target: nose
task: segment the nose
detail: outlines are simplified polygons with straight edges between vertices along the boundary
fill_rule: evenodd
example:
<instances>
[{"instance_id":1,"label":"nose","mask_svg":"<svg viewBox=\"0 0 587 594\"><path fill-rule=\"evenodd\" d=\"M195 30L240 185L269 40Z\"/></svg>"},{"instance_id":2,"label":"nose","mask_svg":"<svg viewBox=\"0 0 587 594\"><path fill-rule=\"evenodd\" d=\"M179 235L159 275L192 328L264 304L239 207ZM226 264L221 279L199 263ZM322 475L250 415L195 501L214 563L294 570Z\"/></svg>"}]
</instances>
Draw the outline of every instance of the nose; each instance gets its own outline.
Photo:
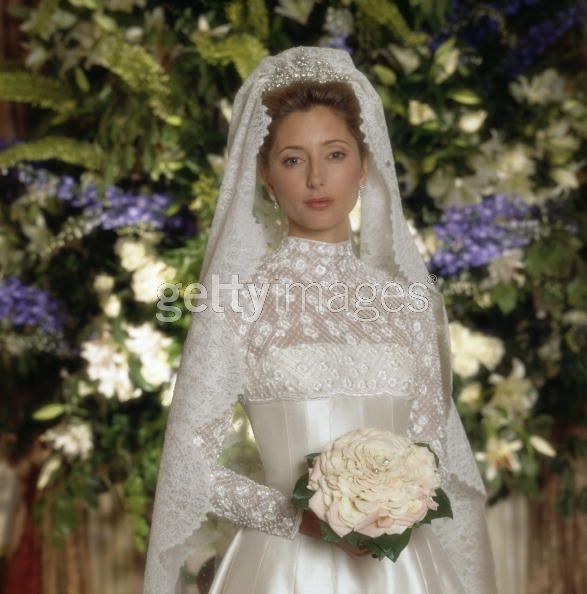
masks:
<instances>
[{"instance_id":1,"label":"nose","mask_svg":"<svg viewBox=\"0 0 587 594\"><path fill-rule=\"evenodd\" d=\"M324 185L324 174L318 161L313 159L310 163L308 173L308 186L311 188L316 188Z\"/></svg>"}]
</instances>

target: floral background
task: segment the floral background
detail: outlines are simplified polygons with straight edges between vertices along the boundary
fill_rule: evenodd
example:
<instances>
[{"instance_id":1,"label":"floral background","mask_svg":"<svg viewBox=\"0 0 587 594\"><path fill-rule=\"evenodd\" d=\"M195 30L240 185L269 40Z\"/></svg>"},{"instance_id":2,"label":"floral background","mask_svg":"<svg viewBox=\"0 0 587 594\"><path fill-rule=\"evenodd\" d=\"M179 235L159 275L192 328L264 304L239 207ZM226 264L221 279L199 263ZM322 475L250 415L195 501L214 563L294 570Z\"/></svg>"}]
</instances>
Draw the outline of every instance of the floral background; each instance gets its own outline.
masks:
<instances>
[{"instance_id":1,"label":"floral background","mask_svg":"<svg viewBox=\"0 0 587 594\"><path fill-rule=\"evenodd\" d=\"M406 213L418 245L444 294L449 314L454 362L454 396L490 494L490 504L517 492L539 500L542 484L552 473L562 477L557 509L562 516L587 511L587 489L576 483L573 468L586 455L587 313L587 215L582 203L585 180L587 121L584 36L587 2L532 0L480 2L446 0L242 1L44 0L34 8L14 4L9 8L25 37L24 61L0 64L0 100L30 105L32 122L27 138L1 139L0 150L0 455L14 463L37 442L46 454L37 483L38 505L51 511L56 540L75 529L80 501L92 507L99 492L120 488L134 529L136 548L145 550L164 428L189 316L169 324L156 319L159 286L165 282L188 284L197 278L223 170L231 103L240 84L261 58L298 44L344 48L377 89L386 111ZM243 411L236 408L234 425L250 448L224 451L224 461L253 473L259 465Z\"/></svg>"}]
</instances>

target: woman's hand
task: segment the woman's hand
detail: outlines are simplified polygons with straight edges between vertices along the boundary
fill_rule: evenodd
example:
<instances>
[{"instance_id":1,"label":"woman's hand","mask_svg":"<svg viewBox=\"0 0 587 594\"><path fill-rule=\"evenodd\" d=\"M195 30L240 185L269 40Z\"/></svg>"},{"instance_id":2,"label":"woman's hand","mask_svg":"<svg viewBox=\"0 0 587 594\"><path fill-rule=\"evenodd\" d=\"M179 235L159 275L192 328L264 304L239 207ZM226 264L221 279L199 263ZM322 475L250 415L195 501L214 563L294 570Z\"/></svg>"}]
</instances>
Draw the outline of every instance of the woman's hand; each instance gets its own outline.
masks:
<instances>
[{"instance_id":1,"label":"woman's hand","mask_svg":"<svg viewBox=\"0 0 587 594\"><path fill-rule=\"evenodd\" d=\"M306 535L321 539L322 539L319 519L311 510L305 509L303 511L302 520L299 528L299 532ZM370 553L369 549L363 548L357 548L345 542L341 542L337 543L331 543L343 550L352 557L361 557Z\"/></svg>"}]
</instances>

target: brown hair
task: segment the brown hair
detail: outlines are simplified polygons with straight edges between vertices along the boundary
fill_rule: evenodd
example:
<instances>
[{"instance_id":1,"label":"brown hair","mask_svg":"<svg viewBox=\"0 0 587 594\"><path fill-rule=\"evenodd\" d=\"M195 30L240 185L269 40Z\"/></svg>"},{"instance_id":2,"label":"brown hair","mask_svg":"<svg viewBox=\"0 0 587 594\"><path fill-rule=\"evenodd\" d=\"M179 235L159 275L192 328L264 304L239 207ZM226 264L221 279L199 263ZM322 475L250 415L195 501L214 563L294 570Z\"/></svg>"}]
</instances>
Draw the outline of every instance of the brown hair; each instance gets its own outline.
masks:
<instances>
[{"instance_id":1,"label":"brown hair","mask_svg":"<svg viewBox=\"0 0 587 594\"><path fill-rule=\"evenodd\" d=\"M361 117L360 105L351 86L345 82L333 81L321 83L313 81L297 81L286 86L267 92L263 95L262 102L267 108L267 113L272 119L266 136L257 156L258 165L267 171L269 163L269 154L275 140L275 131L280 121L293 112L304 111L309 111L312 107L320 105L328 107L346 122L348 130L357 141L361 162L366 158L368 151L363 135L360 129Z\"/></svg>"}]
</instances>

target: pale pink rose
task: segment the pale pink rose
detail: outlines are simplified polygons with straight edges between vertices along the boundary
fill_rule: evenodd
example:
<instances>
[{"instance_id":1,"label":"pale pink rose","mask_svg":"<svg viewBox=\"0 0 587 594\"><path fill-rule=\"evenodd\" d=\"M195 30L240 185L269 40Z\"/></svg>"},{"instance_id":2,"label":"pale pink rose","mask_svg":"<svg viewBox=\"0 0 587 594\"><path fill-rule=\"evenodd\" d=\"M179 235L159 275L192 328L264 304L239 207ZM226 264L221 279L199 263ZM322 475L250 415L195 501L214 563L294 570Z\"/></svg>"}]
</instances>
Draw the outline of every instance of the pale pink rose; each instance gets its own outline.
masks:
<instances>
[{"instance_id":1,"label":"pale pink rose","mask_svg":"<svg viewBox=\"0 0 587 594\"><path fill-rule=\"evenodd\" d=\"M309 502L310 509L321 519L327 522L335 533L342 537L353 530L374 538L384 534L401 534L405 529L422 520L430 509L437 509L438 504L431 499L441 482L433 455L427 448L415 445L406 437L373 427L351 431L330 442L315 460L309 474L308 489L315 491Z\"/></svg>"}]
</instances>

